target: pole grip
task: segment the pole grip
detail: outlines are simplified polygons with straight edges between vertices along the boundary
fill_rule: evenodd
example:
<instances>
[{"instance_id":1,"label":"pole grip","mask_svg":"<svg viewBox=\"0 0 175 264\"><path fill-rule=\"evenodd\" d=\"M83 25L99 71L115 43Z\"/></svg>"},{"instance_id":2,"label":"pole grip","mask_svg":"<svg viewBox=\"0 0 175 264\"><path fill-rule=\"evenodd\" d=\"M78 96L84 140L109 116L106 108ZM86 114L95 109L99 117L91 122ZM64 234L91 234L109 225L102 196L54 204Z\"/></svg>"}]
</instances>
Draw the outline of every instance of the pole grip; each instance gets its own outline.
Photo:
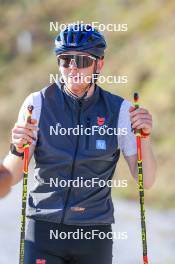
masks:
<instances>
[{"instance_id":1,"label":"pole grip","mask_svg":"<svg viewBox=\"0 0 175 264\"><path fill-rule=\"evenodd\" d=\"M138 109L139 107L139 95L136 91L134 94L134 103L135 109ZM137 136L141 137L141 131L142 130L139 129L135 130L136 137Z\"/></svg>"},{"instance_id":2,"label":"pole grip","mask_svg":"<svg viewBox=\"0 0 175 264\"><path fill-rule=\"evenodd\" d=\"M31 124L32 114L32 113L34 109L33 105L29 105L27 108L27 111L25 119L25 126L27 123ZM29 147L29 146L28 142L26 145L25 143L23 147L24 149L28 147Z\"/></svg>"},{"instance_id":3,"label":"pole grip","mask_svg":"<svg viewBox=\"0 0 175 264\"><path fill-rule=\"evenodd\" d=\"M23 170L26 175L28 172L29 155L29 146L30 146L28 143L23 145L24 153L24 157ZM27 108L27 112L25 120L25 124L29 123L30 125L32 117L32 113L34 109L35 108L31 105L30 104Z\"/></svg>"}]
</instances>

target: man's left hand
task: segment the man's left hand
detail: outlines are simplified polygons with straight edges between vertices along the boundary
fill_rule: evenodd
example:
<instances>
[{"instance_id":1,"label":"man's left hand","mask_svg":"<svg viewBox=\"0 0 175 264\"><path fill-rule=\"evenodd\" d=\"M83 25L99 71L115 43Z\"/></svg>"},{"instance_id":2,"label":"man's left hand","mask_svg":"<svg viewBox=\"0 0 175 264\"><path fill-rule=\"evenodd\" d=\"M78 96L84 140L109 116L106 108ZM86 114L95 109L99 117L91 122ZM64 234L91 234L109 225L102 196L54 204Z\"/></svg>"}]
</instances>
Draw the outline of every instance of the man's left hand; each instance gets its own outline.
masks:
<instances>
[{"instance_id":1,"label":"man's left hand","mask_svg":"<svg viewBox=\"0 0 175 264\"><path fill-rule=\"evenodd\" d=\"M152 130L152 116L150 112L146 109L140 107L136 109L135 107L131 106L129 110L130 114L130 118L132 126L132 128L137 130L138 129L142 129L143 132L147 134L150 134Z\"/></svg>"}]
</instances>

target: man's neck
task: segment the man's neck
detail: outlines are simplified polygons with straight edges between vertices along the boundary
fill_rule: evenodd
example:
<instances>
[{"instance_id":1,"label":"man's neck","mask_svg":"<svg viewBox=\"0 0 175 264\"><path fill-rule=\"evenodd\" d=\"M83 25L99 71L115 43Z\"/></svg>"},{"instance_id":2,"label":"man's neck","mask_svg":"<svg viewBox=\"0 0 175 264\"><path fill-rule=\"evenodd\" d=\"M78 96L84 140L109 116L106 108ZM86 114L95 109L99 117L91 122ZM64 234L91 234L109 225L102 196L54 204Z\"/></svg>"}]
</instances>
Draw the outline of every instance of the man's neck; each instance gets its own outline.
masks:
<instances>
[{"instance_id":1,"label":"man's neck","mask_svg":"<svg viewBox=\"0 0 175 264\"><path fill-rule=\"evenodd\" d=\"M84 99L87 99L93 95L95 88L95 84L92 84L89 89L86 96L85 95ZM84 94L77 94L73 95L75 94L70 92L72 91L68 89L66 89L68 94L69 92L70 94L70 95L75 97L76 95L77 97L76 96L77 99L83 97Z\"/></svg>"},{"instance_id":2,"label":"man's neck","mask_svg":"<svg viewBox=\"0 0 175 264\"><path fill-rule=\"evenodd\" d=\"M88 92L85 98L86 99L92 96L94 92L95 88L95 84L92 84L88 91Z\"/></svg>"}]
</instances>

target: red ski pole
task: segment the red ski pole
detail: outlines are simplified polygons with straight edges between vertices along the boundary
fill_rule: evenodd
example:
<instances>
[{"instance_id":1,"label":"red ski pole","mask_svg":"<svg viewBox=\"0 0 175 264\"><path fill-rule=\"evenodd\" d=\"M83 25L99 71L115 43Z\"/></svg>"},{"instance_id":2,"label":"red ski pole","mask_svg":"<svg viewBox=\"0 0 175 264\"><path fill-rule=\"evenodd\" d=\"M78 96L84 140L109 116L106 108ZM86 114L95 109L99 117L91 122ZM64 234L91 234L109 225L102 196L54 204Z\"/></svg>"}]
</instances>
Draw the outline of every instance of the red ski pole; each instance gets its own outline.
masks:
<instances>
[{"instance_id":1,"label":"red ski pole","mask_svg":"<svg viewBox=\"0 0 175 264\"><path fill-rule=\"evenodd\" d=\"M20 247L20 253L19 264L24 264L24 248L25 234L26 216L26 212L27 194L27 188L28 172L29 154L29 144L26 144L23 146L24 150L24 154L23 173L23 184L22 199L22 203L21 222L21 228ZM28 111L27 113L25 122L27 123L31 123L32 112L34 108L30 105L29 107L28 105Z\"/></svg>"},{"instance_id":2,"label":"red ski pole","mask_svg":"<svg viewBox=\"0 0 175 264\"><path fill-rule=\"evenodd\" d=\"M137 144L137 154L138 172L138 181L139 191L140 205L141 223L142 238L143 256L143 262L144 264L148 264L147 248L146 229L145 213L144 198L144 192L143 173L142 159L141 140L141 133L140 129L135 131ZM135 108L139 108L139 97L138 93L134 93L134 104Z\"/></svg>"}]
</instances>

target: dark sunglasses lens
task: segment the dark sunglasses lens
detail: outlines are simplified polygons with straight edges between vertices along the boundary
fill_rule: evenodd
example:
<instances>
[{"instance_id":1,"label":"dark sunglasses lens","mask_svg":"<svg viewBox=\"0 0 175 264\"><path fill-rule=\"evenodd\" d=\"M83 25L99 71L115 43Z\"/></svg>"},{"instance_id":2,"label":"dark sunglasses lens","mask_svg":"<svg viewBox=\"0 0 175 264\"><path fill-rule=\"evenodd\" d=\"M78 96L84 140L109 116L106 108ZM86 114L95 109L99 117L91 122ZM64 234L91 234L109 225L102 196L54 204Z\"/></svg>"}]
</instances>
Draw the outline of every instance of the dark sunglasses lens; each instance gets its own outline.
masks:
<instances>
[{"instance_id":1,"label":"dark sunglasses lens","mask_svg":"<svg viewBox=\"0 0 175 264\"><path fill-rule=\"evenodd\" d=\"M92 66L93 62L93 59L87 56L79 56L79 58L77 62L77 65L80 65L76 67L80 68L86 68Z\"/></svg>"},{"instance_id":2,"label":"dark sunglasses lens","mask_svg":"<svg viewBox=\"0 0 175 264\"><path fill-rule=\"evenodd\" d=\"M74 56L60 55L58 58L58 65L63 67L68 68L70 64L71 60L73 57Z\"/></svg>"},{"instance_id":3,"label":"dark sunglasses lens","mask_svg":"<svg viewBox=\"0 0 175 264\"><path fill-rule=\"evenodd\" d=\"M87 56L75 55L60 55L58 58L58 65L63 67L68 68L70 66L71 62L71 60L74 60L76 64L77 68L85 68L90 67L93 63L93 59Z\"/></svg>"}]
</instances>

